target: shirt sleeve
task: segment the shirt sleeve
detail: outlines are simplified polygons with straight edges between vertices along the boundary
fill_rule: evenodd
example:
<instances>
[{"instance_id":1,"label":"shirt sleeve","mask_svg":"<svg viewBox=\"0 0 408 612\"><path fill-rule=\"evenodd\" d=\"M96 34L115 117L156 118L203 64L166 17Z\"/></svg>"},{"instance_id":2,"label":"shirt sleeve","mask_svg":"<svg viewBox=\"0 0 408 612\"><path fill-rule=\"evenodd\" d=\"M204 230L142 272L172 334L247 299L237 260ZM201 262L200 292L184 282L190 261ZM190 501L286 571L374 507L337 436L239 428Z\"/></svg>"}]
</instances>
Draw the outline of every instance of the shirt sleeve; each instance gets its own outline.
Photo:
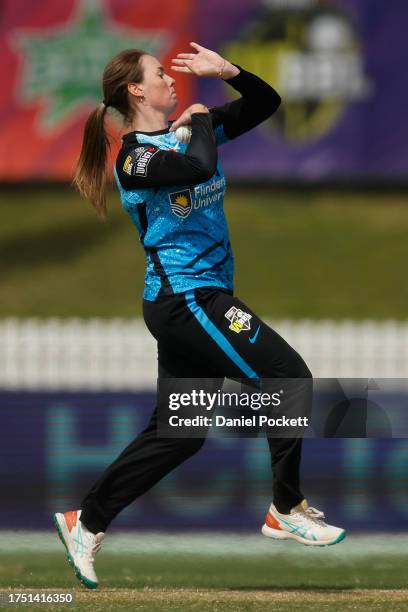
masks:
<instances>
[{"instance_id":1,"label":"shirt sleeve","mask_svg":"<svg viewBox=\"0 0 408 612\"><path fill-rule=\"evenodd\" d=\"M255 127L274 114L280 105L282 99L273 87L255 75L237 66L240 70L239 74L225 82L242 94L240 98L224 105L210 109L214 131L216 135L217 145L239 136Z\"/></svg>"},{"instance_id":2,"label":"shirt sleeve","mask_svg":"<svg viewBox=\"0 0 408 612\"><path fill-rule=\"evenodd\" d=\"M192 118L192 132L190 141L185 154L161 149L155 145L145 143L121 150L116 161L116 170L120 183L125 190L139 189L178 185L192 185L209 180L216 171L217 161L217 151L216 142L211 120L211 116L207 113L193 113Z\"/></svg>"}]
</instances>

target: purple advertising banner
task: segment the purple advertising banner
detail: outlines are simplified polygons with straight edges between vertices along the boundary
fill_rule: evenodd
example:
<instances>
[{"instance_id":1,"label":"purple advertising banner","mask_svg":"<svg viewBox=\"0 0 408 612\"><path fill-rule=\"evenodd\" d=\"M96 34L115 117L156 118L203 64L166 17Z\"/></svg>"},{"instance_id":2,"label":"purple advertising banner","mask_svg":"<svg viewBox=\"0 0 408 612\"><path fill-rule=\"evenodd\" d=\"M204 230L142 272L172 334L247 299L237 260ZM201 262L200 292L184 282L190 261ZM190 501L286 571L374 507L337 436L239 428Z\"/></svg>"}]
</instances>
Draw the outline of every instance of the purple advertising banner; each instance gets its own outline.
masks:
<instances>
[{"instance_id":1,"label":"purple advertising banner","mask_svg":"<svg viewBox=\"0 0 408 612\"><path fill-rule=\"evenodd\" d=\"M1 499L0 510L0 529L22 529L51 528L51 513L75 509L97 477L147 424L155 402L154 393L0 392L1 423L0 472ZM179 530L259 530L271 500L272 482L269 453L265 438L210 438L202 449L119 515L111 527L120 529ZM331 522L355 531L397 531L405 528L408 515L408 439L305 439L302 466L303 489L311 504L325 510Z\"/></svg>"},{"instance_id":2,"label":"purple advertising banner","mask_svg":"<svg viewBox=\"0 0 408 612\"><path fill-rule=\"evenodd\" d=\"M236 179L259 179L317 181L322 179L403 180L408 177L408 123L403 120L408 104L408 83L401 72L406 51L406 21L408 17L408 4L402 0L394 0L391 6L381 0L208 0L197 5L201 44L216 50L235 63L262 77L276 88L284 101L275 116L234 143L225 145L222 158L227 175ZM212 107L234 98L231 88L220 83L216 88L212 80L199 79L199 99Z\"/></svg>"}]
</instances>

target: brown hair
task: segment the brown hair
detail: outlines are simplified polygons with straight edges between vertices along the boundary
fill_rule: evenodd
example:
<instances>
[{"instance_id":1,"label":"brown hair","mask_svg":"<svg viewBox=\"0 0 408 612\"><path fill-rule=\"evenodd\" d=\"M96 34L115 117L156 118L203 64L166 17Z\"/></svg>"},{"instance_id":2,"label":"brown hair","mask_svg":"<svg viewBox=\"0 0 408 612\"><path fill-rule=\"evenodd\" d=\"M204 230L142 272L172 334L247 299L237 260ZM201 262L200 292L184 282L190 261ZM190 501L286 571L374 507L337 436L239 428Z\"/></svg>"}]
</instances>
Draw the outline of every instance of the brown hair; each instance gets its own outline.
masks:
<instances>
[{"instance_id":1,"label":"brown hair","mask_svg":"<svg viewBox=\"0 0 408 612\"><path fill-rule=\"evenodd\" d=\"M106 164L111 142L105 130L105 116L107 107L111 106L121 113L125 124L131 123L134 111L130 102L127 85L129 83L140 83L144 77L140 61L145 52L138 49L129 49L121 52L112 59L105 67L102 79L103 100L89 116L85 125L81 151L75 167L73 181L82 196L88 199L102 218L106 218L106 189L108 181L108 175Z\"/></svg>"}]
</instances>

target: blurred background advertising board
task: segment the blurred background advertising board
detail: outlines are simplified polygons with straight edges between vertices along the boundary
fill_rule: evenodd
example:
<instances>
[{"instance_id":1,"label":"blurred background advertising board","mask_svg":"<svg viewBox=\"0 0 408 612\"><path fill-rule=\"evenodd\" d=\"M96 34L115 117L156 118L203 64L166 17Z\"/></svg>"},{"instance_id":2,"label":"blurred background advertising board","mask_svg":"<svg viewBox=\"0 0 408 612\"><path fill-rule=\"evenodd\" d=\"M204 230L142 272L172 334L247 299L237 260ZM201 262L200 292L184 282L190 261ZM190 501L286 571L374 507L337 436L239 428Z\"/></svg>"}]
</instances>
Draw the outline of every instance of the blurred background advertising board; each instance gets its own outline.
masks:
<instances>
[{"instance_id":1,"label":"blurred background advertising board","mask_svg":"<svg viewBox=\"0 0 408 612\"><path fill-rule=\"evenodd\" d=\"M145 255L116 189L108 190L109 221L102 224L74 188L67 188L80 147L85 120L102 98L101 77L104 66L116 53L127 48L141 48L159 58L170 75L170 59L196 41L272 83L284 100L275 116L218 151L230 185L225 202L236 263L235 292L300 353L316 378L394 379L391 398L406 414L408 370L407 262L408 86L405 75L407 0L358 0L14 0L3 0L0 7L0 60L2 75L0 94L0 411L1 422L0 481L4 494L0 506L0 529L51 529L51 511L75 506L99 474L146 424L156 403L157 347L141 316ZM117 528L257 530L270 501L272 483L266 439L209 437L203 450L118 517ZM408 516L408 442L394 430L392 436L306 439L302 475L311 504L326 509L330 522L358 531L405 530ZM175 74L179 104L176 114L195 101L221 106L238 95L221 80ZM106 120L113 140L111 167L122 133L110 108Z\"/></svg>"},{"instance_id":2,"label":"blurred background advertising board","mask_svg":"<svg viewBox=\"0 0 408 612\"><path fill-rule=\"evenodd\" d=\"M260 179L316 181L322 179L379 181L404 179L408 168L408 124L400 120L408 104L408 85L395 74L405 53L405 23L408 7L402 0L394 0L392 9L380 0L183 0L140 0L136 3L123 0L68 0L28 3L23 0L6 0L2 6L1 56L3 84L0 100L0 178L9 180L34 179L69 180L87 115L101 99L100 78L104 65L117 52L128 47L136 47L158 56L168 69L170 57L187 48L189 41L195 39L270 82L282 95L283 103L278 113L259 128L241 138L239 146L227 145L223 153L224 166L230 177L238 180ZM177 90L181 109L198 99L210 105L225 103L234 96L231 88L210 78L198 80L177 74ZM112 135L118 135L112 123Z\"/></svg>"},{"instance_id":3,"label":"blurred background advertising board","mask_svg":"<svg viewBox=\"0 0 408 612\"><path fill-rule=\"evenodd\" d=\"M403 15L408 15L408 5L402 0L396 0L390 5L379 0L238 0L227 2L210 0L199 4L202 44L220 49L232 61L254 72L275 86L284 100L279 112L258 129L241 138L239 147L231 145L225 155L225 167L230 175L239 176L241 180L256 178L313 180L326 179L403 179L408 169L408 125L401 121L408 103L408 84L395 74L405 54L405 31ZM208 104L221 102L232 93L225 86L216 91L209 82L200 81L200 91ZM228 6L229 19L221 18Z\"/></svg>"}]
</instances>

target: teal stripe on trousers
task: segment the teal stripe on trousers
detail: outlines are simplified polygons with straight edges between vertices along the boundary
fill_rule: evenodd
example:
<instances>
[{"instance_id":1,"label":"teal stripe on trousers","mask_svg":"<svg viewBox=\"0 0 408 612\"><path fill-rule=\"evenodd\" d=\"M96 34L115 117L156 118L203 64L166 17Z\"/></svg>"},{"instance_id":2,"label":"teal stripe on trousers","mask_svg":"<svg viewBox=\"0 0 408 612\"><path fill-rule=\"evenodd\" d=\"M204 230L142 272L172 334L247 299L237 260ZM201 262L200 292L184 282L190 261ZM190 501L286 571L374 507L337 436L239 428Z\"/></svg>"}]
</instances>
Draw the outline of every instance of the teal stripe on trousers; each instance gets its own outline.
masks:
<instances>
[{"instance_id":1,"label":"teal stripe on trousers","mask_svg":"<svg viewBox=\"0 0 408 612\"><path fill-rule=\"evenodd\" d=\"M195 299L194 291L188 291L185 295L187 304L190 310L200 324L213 339L223 351L241 370L248 378L260 378L255 372L238 353L228 340L209 318L201 307L197 303Z\"/></svg>"}]
</instances>

